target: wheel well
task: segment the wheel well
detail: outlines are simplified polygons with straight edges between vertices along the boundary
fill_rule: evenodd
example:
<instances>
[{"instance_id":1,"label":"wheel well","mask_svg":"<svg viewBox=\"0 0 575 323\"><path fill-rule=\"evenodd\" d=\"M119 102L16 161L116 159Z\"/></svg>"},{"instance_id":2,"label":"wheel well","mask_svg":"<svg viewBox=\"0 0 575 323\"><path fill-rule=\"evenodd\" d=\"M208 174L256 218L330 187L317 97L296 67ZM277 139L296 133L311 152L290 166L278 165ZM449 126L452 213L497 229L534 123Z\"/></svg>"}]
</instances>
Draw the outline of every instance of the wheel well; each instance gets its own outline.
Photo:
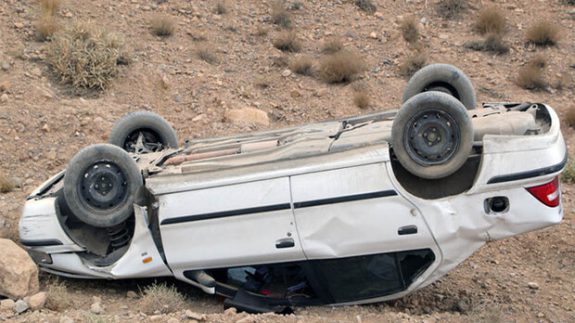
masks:
<instances>
[{"instance_id":1,"label":"wheel well","mask_svg":"<svg viewBox=\"0 0 575 323\"><path fill-rule=\"evenodd\" d=\"M454 173L446 177L439 179L426 179L415 176L405 169L397 159L392 149L390 151L393 174L401 186L411 194L424 199L436 199L448 196L459 194L464 192L471 188L476 177L479 167L481 159L480 147L474 147L474 153L470 155L464 164Z\"/></svg>"}]
</instances>

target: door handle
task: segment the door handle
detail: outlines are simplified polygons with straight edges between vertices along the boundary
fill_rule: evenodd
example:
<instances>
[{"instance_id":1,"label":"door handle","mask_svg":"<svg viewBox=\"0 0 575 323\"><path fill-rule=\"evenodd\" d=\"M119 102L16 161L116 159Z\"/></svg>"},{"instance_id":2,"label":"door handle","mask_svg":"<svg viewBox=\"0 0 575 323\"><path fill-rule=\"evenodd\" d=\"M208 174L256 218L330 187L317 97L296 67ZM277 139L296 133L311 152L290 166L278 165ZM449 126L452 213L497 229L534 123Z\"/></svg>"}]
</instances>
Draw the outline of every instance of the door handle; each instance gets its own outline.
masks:
<instances>
[{"instance_id":1,"label":"door handle","mask_svg":"<svg viewBox=\"0 0 575 323\"><path fill-rule=\"evenodd\" d=\"M295 243L293 238L283 238L276 241L275 245L277 249L287 248L291 248L295 246Z\"/></svg>"},{"instance_id":2,"label":"door handle","mask_svg":"<svg viewBox=\"0 0 575 323\"><path fill-rule=\"evenodd\" d=\"M406 226L400 227L398 230L398 235L406 235L417 234L418 232L417 226L413 225L408 225Z\"/></svg>"}]
</instances>

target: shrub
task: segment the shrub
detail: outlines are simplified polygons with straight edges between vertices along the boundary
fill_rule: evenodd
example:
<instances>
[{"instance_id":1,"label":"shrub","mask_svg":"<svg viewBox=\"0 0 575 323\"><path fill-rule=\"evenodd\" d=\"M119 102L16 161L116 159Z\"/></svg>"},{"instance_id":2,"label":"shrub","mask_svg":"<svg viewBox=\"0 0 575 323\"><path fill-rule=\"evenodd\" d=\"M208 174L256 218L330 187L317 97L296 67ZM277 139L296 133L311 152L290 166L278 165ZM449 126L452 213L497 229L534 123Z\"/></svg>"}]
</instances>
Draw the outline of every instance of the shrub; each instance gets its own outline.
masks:
<instances>
[{"instance_id":1,"label":"shrub","mask_svg":"<svg viewBox=\"0 0 575 323\"><path fill-rule=\"evenodd\" d=\"M157 36L162 37L168 37L172 36L175 30L175 26L172 20L169 16L156 16L150 21L150 25L152 33Z\"/></svg>"},{"instance_id":2,"label":"shrub","mask_svg":"<svg viewBox=\"0 0 575 323\"><path fill-rule=\"evenodd\" d=\"M419 31L417 22L415 18L413 17L410 17L403 19L400 25L400 29L402 33L404 40L411 44L413 44L417 42L419 38Z\"/></svg>"},{"instance_id":3,"label":"shrub","mask_svg":"<svg viewBox=\"0 0 575 323\"><path fill-rule=\"evenodd\" d=\"M575 162L570 158L571 159L564 170L561 175L561 182L570 184L574 184L575 182Z\"/></svg>"},{"instance_id":4,"label":"shrub","mask_svg":"<svg viewBox=\"0 0 575 323\"><path fill-rule=\"evenodd\" d=\"M13 190L15 185L14 184L12 180L3 174L0 173L0 193L7 193Z\"/></svg>"},{"instance_id":5,"label":"shrub","mask_svg":"<svg viewBox=\"0 0 575 323\"><path fill-rule=\"evenodd\" d=\"M527 63L528 65L536 68L543 69L547 66L547 62L545 56L544 56L541 54L535 54Z\"/></svg>"},{"instance_id":6,"label":"shrub","mask_svg":"<svg viewBox=\"0 0 575 323\"><path fill-rule=\"evenodd\" d=\"M292 31L290 32L286 31L279 34L273 41L273 45L278 49L285 52L299 52L301 49L301 44L297 38L296 33Z\"/></svg>"},{"instance_id":7,"label":"shrub","mask_svg":"<svg viewBox=\"0 0 575 323\"><path fill-rule=\"evenodd\" d=\"M215 7L214 12L219 15L223 15L227 13L228 12L227 5L225 1L218 1Z\"/></svg>"},{"instance_id":8,"label":"shrub","mask_svg":"<svg viewBox=\"0 0 575 323\"><path fill-rule=\"evenodd\" d=\"M42 16L55 16L58 12L61 6L61 0L40 0L39 2Z\"/></svg>"},{"instance_id":9,"label":"shrub","mask_svg":"<svg viewBox=\"0 0 575 323\"><path fill-rule=\"evenodd\" d=\"M564 119L567 125L572 128L575 129L575 106L570 106L565 114L565 115ZM575 174L575 167L573 167L573 168L574 176ZM575 180L575 176L573 177ZM571 165L574 166L575 166L575 165Z\"/></svg>"},{"instance_id":10,"label":"shrub","mask_svg":"<svg viewBox=\"0 0 575 323\"><path fill-rule=\"evenodd\" d=\"M303 3L299 1L296 1L292 3L289 8L291 10L300 10L304 7Z\"/></svg>"},{"instance_id":11,"label":"shrub","mask_svg":"<svg viewBox=\"0 0 575 323\"><path fill-rule=\"evenodd\" d=\"M539 21L533 25L527 30L526 35L527 41L538 46L553 46L557 44L560 38L560 32L559 27L555 24L549 21Z\"/></svg>"},{"instance_id":12,"label":"shrub","mask_svg":"<svg viewBox=\"0 0 575 323\"><path fill-rule=\"evenodd\" d=\"M480 11L480 12L475 23L475 28L479 33L483 35L488 34L502 34L505 32L506 24L506 18L502 14L500 9L496 7L489 7Z\"/></svg>"},{"instance_id":13,"label":"shrub","mask_svg":"<svg viewBox=\"0 0 575 323\"><path fill-rule=\"evenodd\" d=\"M361 91L356 91L354 92L353 101L356 106L361 109L364 109L370 106L370 98L368 92L364 90L359 90Z\"/></svg>"},{"instance_id":14,"label":"shrub","mask_svg":"<svg viewBox=\"0 0 575 323\"><path fill-rule=\"evenodd\" d=\"M405 61L399 66L399 74L409 79L413 74L426 65L427 61L427 55L421 52L417 52L412 55L407 57Z\"/></svg>"},{"instance_id":15,"label":"shrub","mask_svg":"<svg viewBox=\"0 0 575 323\"><path fill-rule=\"evenodd\" d=\"M147 314L152 314L156 312L159 312L163 314L171 313L180 310L186 306L186 298L173 286L169 286L165 283L160 284L156 283L146 287L139 293L141 294L140 305L141 311Z\"/></svg>"},{"instance_id":16,"label":"shrub","mask_svg":"<svg viewBox=\"0 0 575 323\"><path fill-rule=\"evenodd\" d=\"M53 36L60 28L60 26L57 20L54 16L48 15L43 15L35 24L35 39L38 41L50 41Z\"/></svg>"},{"instance_id":17,"label":"shrub","mask_svg":"<svg viewBox=\"0 0 575 323\"><path fill-rule=\"evenodd\" d=\"M302 75L306 75L308 76L313 74L313 61L311 57L307 56L301 56L292 60L290 64L290 69L295 73Z\"/></svg>"},{"instance_id":18,"label":"shrub","mask_svg":"<svg viewBox=\"0 0 575 323\"><path fill-rule=\"evenodd\" d=\"M467 0L440 0L436 6L436 11L439 16L445 19L451 19L456 18L463 12L468 8L468 4Z\"/></svg>"},{"instance_id":19,"label":"shrub","mask_svg":"<svg viewBox=\"0 0 575 323\"><path fill-rule=\"evenodd\" d=\"M505 54L509 52L509 48L507 44L502 40L501 34L488 34L484 40L480 41L475 41L469 42L464 45L465 47L473 50L480 51L491 52L500 55Z\"/></svg>"},{"instance_id":20,"label":"shrub","mask_svg":"<svg viewBox=\"0 0 575 323\"><path fill-rule=\"evenodd\" d=\"M67 289L67 286L62 282L57 280L50 283L47 289L47 297L45 307L51 310L57 311L61 311L69 308L73 306L73 301Z\"/></svg>"},{"instance_id":21,"label":"shrub","mask_svg":"<svg viewBox=\"0 0 575 323\"><path fill-rule=\"evenodd\" d=\"M536 57L533 59L520 69L516 81L517 85L525 89L532 90L543 90L547 88L548 84L544 76L544 64Z\"/></svg>"},{"instance_id":22,"label":"shrub","mask_svg":"<svg viewBox=\"0 0 575 323\"><path fill-rule=\"evenodd\" d=\"M355 3L358 8L365 12L370 13L370 14L375 12L377 9L375 5L370 1L372 0L356 0Z\"/></svg>"},{"instance_id":23,"label":"shrub","mask_svg":"<svg viewBox=\"0 0 575 323\"><path fill-rule=\"evenodd\" d=\"M344 83L352 81L365 69L364 64L360 57L355 53L345 50L338 51L340 52L325 56L321 59L319 69L319 75L322 80L328 83Z\"/></svg>"},{"instance_id":24,"label":"shrub","mask_svg":"<svg viewBox=\"0 0 575 323\"><path fill-rule=\"evenodd\" d=\"M321 51L322 53L327 54L332 54L337 52L343 49L343 44L339 38L333 37L325 41L322 46Z\"/></svg>"},{"instance_id":25,"label":"shrub","mask_svg":"<svg viewBox=\"0 0 575 323\"><path fill-rule=\"evenodd\" d=\"M212 65L218 64L219 60L213 49L207 46L201 46L196 49L196 56L200 59Z\"/></svg>"},{"instance_id":26,"label":"shrub","mask_svg":"<svg viewBox=\"0 0 575 323\"><path fill-rule=\"evenodd\" d=\"M272 22L277 25L283 28L291 28L292 23L290 14L284 6L282 2L278 1L272 4L271 13Z\"/></svg>"},{"instance_id":27,"label":"shrub","mask_svg":"<svg viewBox=\"0 0 575 323\"><path fill-rule=\"evenodd\" d=\"M117 63L125 61L122 51L122 43L117 36L101 29L97 29L93 26L78 24L63 32L55 35L51 44L47 57L53 71L62 83L70 84L75 88L101 89L105 89L111 80L116 77L119 71Z\"/></svg>"}]
</instances>

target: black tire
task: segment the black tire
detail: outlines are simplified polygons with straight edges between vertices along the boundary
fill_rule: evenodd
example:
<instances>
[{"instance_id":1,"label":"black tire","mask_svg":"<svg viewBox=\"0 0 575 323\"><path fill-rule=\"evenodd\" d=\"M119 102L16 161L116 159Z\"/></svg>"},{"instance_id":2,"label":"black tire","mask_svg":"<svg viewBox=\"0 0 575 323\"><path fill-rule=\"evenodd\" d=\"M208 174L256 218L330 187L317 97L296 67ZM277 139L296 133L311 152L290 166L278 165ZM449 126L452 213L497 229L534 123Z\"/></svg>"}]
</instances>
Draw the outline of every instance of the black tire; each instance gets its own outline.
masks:
<instances>
[{"instance_id":1,"label":"black tire","mask_svg":"<svg viewBox=\"0 0 575 323\"><path fill-rule=\"evenodd\" d=\"M137 111L126 115L115 123L109 137L109 143L120 147L128 152L137 153L144 153L160 151L167 148L178 148L178 139L175 131L169 123L162 117L154 113L146 111Z\"/></svg>"},{"instance_id":2,"label":"black tire","mask_svg":"<svg viewBox=\"0 0 575 323\"><path fill-rule=\"evenodd\" d=\"M422 92L435 91L443 92L451 95L458 99L468 110L475 109L477 104L476 95L474 88L471 81L466 74L454 66L447 64L431 64L421 69L411 77L404 91L403 98L403 102L405 102L414 96Z\"/></svg>"},{"instance_id":3,"label":"black tire","mask_svg":"<svg viewBox=\"0 0 575 323\"><path fill-rule=\"evenodd\" d=\"M405 102L395 117L392 127L392 144L393 150L401 165L411 173L421 178L430 179L438 179L450 175L459 169L466 161L472 149L473 139L473 127L467 111L461 102L447 94L439 92L426 92L416 95Z\"/></svg>"},{"instance_id":4,"label":"black tire","mask_svg":"<svg viewBox=\"0 0 575 323\"><path fill-rule=\"evenodd\" d=\"M121 223L130 217L133 211L133 204L135 193L143 184L142 176L138 166L129 154L120 148L109 144L99 144L89 146L81 150L71 159L65 173L63 191L65 199L72 213L80 220L89 225L102 228L111 227Z\"/></svg>"}]
</instances>

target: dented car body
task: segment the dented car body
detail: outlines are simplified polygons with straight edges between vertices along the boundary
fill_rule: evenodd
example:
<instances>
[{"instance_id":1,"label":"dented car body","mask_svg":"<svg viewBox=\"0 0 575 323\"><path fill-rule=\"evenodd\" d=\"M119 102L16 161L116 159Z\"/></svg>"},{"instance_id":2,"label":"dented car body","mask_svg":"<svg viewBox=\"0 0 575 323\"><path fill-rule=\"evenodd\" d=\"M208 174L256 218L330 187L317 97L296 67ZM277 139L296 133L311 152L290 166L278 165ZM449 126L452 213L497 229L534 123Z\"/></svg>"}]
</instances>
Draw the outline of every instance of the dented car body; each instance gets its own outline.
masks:
<instances>
[{"instance_id":1,"label":"dented car body","mask_svg":"<svg viewBox=\"0 0 575 323\"><path fill-rule=\"evenodd\" d=\"M426 286L443 276L488 242L543 228L560 222L563 215L558 177L566 162L566 147L559 128L559 120L553 109L543 104L519 103L492 103L468 112L475 129L472 150L459 170L443 178L429 179L414 176L399 163L390 144L394 111L255 134L191 141L184 148L132 155L145 179L133 202L133 215L120 225L104 228L85 225L73 215L62 195L64 171L42 185L27 198L20 224L21 241L44 271L67 277L113 279L171 276L196 286L208 293L225 295L227 305L251 311L281 311L286 305L357 304L394 299Z\"/></svg>"}]
</instances>

